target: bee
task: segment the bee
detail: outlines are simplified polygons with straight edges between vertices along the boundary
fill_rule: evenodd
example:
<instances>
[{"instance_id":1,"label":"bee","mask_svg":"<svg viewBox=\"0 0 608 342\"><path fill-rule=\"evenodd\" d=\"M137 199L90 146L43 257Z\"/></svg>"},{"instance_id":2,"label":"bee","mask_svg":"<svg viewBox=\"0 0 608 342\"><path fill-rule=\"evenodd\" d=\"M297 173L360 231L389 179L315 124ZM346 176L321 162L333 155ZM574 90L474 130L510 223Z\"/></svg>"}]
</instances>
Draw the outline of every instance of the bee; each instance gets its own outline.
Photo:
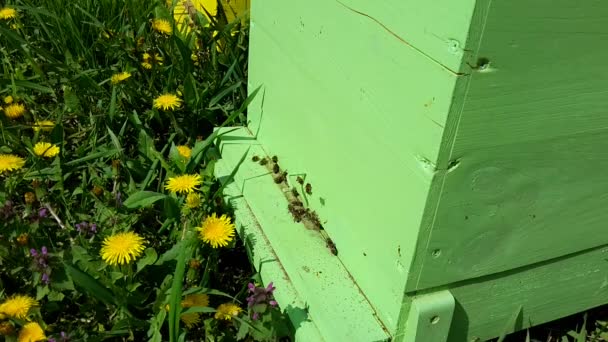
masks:
<instances>
[{"instance_id":1,"label":"bee","mask_svg":"<svg viewBox=\"0 0 608 342\"><path fill-rule=\"evenodd\" d=\"M312 187L310 183L307 183L305 187L305 190L308 195L312 195Z\"/></svg>"},{"instance_id":2,"label":"bee","mask_svg":"<svg viewBox=\"0 0 608 342\"><path fill-rule=\"evenodd\" d=\"M256 155L254 155L251 160L254 162L257 162L261 159Z\"/></svg>"},{"instance_id":3,"label":"bee","mask_svg":"<svg viewBox=\"0 0 608 342\"><path fill-rule=\"evenodd\" d=\"M298 176L297 179L296 179L299 184L302 185L304 184L304 179L302 177Z\"/></svg>"},{"instance_id":4,"label":"bee","mask_svg":"<svg viewBox=\"0 0 608 342\"><path fill-rule=\"evenodd\" d=\"M273 173L277 174L278 172L279 174L280 169L278 164L274 164L273 167Z\"/></svg>"},{"instance_id":5,"label":"bee","mask_svg":"<svg viewBox=\"0 0 608 342\"><path fill-rule=\"evenodd\" d=\"M278 157L276 155L272 157L272 161L275 163L279 162L278 161Z\"/></svg>"},{"instance_id":6,"label":"bee","mask_svg":"<svg viewBox=\"0 0 608 342\"><path fill-rule=\"evenodd\" d=\"M336 246L334 242L329 238L327 238L326 243L327 248L328 248L333 255L336 256L338 255L338 251Z\"/></svg>"},{"instance_id":7,"label":"bee","mask_svg":"<svg viewBox=\"0 0 608 342\"><path fill-rule=\"evenodd\" d=\"M263 166L267 164L268 162L268 161L266 158L262 158L259 162L259 164Z\"/></svg>"},{"instance_id":8,"label":"bee","mask_svg":"<svg viewBox=\"0 0 608 342\"><path fill-rule=\"evenodd\" d=\"M299 193L295 187L294 186L291 190L293 196L297 198L298 196L299 198Z\"/></svg>"},{"instance_id":9,"label":"bee","mask_svg":"<svg viewBox=\"0 0 608 342\"><path fill-rule=\"evenodd\" d=\"M314 211L308 210L306 214L306 217L314 227L316 229L321 229L321 223L318 214Z\"/></svg>"},{"instance_id":10,"label":"bee","mask_svg":"<svg viewBox=\"0 0 608 342\"><path fill-rule=\"evenodd\" d=\"M283 182L286 178L287 172L283 172L280 174L274 179L275 183L279 184Z\"/></svg>"}]
</instances>

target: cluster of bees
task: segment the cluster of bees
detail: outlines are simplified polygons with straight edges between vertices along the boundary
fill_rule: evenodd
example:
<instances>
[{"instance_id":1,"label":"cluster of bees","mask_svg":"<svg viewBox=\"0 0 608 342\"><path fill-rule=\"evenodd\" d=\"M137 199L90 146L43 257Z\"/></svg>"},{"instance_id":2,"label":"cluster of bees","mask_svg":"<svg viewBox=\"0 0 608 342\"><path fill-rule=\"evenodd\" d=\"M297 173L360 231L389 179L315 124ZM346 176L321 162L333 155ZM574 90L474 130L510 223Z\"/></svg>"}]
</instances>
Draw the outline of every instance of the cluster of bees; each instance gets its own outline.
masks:
<instances>
[{"instance_id":1,"label":"cluster of bees","mask_svg":"<svg viewBox=\"0 0 608 342\"><path fill-rule=\"evenodd\" d=\"M296 187L289 188L287 181L288 174L286 170L281 171L278 161L278 156L273 156L272 158L260 157L256 155L252 157L252 161L258 163L272 171L274 182L282 188L288 201L288 210L292 216L295 222L302 223L309 229L319 231L321 235L324 239L328 248L333 255L337 255L338 252L335 243L329 237L323 228L321 222L317 213L304 205L300 198L300 193ZM312 184L306 183L302 177L298 176L296 180L306 195L312 195Z\"/></svg>"}]
</instances>

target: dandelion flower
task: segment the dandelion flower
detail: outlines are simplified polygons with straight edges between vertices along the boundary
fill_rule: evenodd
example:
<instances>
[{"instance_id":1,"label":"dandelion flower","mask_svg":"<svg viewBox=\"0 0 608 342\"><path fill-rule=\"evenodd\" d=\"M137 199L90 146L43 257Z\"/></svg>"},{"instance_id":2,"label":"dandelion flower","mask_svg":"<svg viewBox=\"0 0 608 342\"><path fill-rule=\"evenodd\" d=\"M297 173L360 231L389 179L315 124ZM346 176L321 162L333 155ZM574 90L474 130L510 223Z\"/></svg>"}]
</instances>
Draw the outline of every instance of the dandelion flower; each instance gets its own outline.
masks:
<instances>
[{"instance_id":1,"label":"dandelion flower","mask_svg":"<svg viewBox=\"0 0 608 342\"><path fill-rule=\"evenodd\" d=\"M162 95L161 95L155 99L154 98L153 106L154 108L166 110L173 110L177 108L181 105L181 101L182 101L179 97L173 94L167 93Z\"/></svg>"},{"instance_id":2,"label":"dandelion flower","mask_svg":"<svg viewBox=\"0 0 608 342\"><path fill-rule=\"evenodd\" d=\"M151 56L148 52L142 54L142 58L143 62L140 64L146 69L152 69L152 65L150 62Z\"/></svg>"},{"instance_id":3,"label":"dandelion flower","mask_svg":"<svg viewBox=\"0 0 608 342\"><path fill-rule=\"evenodd\" d=\"M182 176L171 177L166 181L165 189L173 192L184 193L189 193L195 191L200 184L202 183L200 175L196 174L192 175L191 174L181 175Z\"/></svg>"},{"instance_id":4,"label":"dandelion flower","mask_svg":"<svg viewBox=\"0 0 608 342\"><path fill-rule=\"evenodd\" d=\"M10 154L0 154L0 173L1 173L5 171L11 171L20 169L25 165L25 161L23 158Z\"/></svg>"},{"instance_id":5,"label":"dandelion flower","mask_svg":"<svg viewBox=\"0 0 608 342\"><path fill-rule=\"evenodd\" d=\"M220 305L217 309L214 318L220 320L230 320L234 317L238 316L241 311L242 313L242 309L237 305L233 303L225 303Z\"/></svg>"},{"instance_id":6,"label":"dandelion flower","mask_svg":"<svg viewBox=\"0 0 608 342\"><path fill-rule=\"evenodd\" d=\"M25 108L23 104L14 103L4 108L4 112L7 117L11 119L15 119L20 117L23 116L24 112L25 112Z\"/></svg>"},{"instance_id":7,"label":"dandelion flower","mask_svg":"<svg viewBox=\"0 0 608 342\"><path fill-rule=\"evenodd\" d=\"M0 19L5 20L9 20L17 17L17 12L15 9L8 7L4 7L0 9Z\"/></svg>"},{"instance_id":8,"label":"dandelion flower","mask_svg":"<svg viewBox=\"0 0 608 342\"><path fill-rule=\"evenodd\" d=\"M172 33L172 27L168 20L162 19L155 19L153 20L152 21L152 28L156 31L162 34L169 35L173 34Z\"/></svg>"},{"instance_id":9,"label":"dandelion flower","mask_svg":"<svg viewBox=\"0 0 608 342\"><path fill-rule=\"evenodd\" d=\"M154 61L160 65L162 65L164 60L164 58L157 53L155 53L154 56Z\"/></svg>"},{"instance_id":10,"label":"dandelion flower","mask_svg":"<svg viewBox=\"0 0 608 342\"><path fill-rule=\"evenodd\" d=\"M45 158L50 158L54 157L59 154L60 150L61 149L57 146L53 144L46 142L39 142L37 143L36 143L33 149L34 153L38 156L47 157Z\"/></svg>"},{"instance_id":11,"label":"dandelion flower","mask_svg":"<svg viewBox=\"0 0 608 342\"><path fill-rule=\"evenodd\" d=\"M18 342L34 342L43 341L47 339L42 329L39 324L35 322L31 322L24 325L19 333Z\"/></svg>"},{"instance_id":12,"label":"dandelion flower","mask_svg":"<svg viewBox=\"0 0 608 342\"><path fill-rule=\"evenodd\" d=\"M37 121L32 125L33 130L37 132L41 130L44 131L52 131L54 127L55 123L49 120L44 120L42 121Z\"/></svg>"},{"instance_id":13,"label":"dandelion flower","mask_svg":"<svg viewBox=\"0 0 608 342\"><path fill-rule=\"evenodd\" d=\"M191 157L191 153L192 151L190 147L183 145L179 145L181 146L177 146L178 154L187 159Z\"/></svg>"},{"instance_id":14,"label":"dandelion flower","mask_svg":"<svg viewBox=\"0 0 608 342\"><path fill-rule=\"evenodd\" d=\"M112 75L111 80L112 84L117 84L131 77L131 73L127 72L122 72Z\"/></svg>"},{"instance_id":15,"label":"dandelion flower","mask_svg":"<svg viewBox=\"0 0 608 342\"><path fill-rule=\"evenodd\" d=\"M4 103L6 104L10 104L13 103L14 100L12 96L8 95L10 96L6 96L4 99Z\"/></svg>"},{"instance_id":16,"label":"dandelion flower","mask_svg":"<svg viewBox=\"0 0 608 342\"><path fill-rule=\"evenodd\" d=\"M190 294L192 295L188 295L182 300L181 305L183 308L198 307L207 307L209 304L209 296L206 294Z\"/></svg>"},{"instance_id":17,"label":"dandelion flower","mask_svg":"<svg viewBox=\"0 0 608 342\"><path fill-rule=\"evenodd\" d=\"M207 307L209 304L209 299L208 295L204 294L191 294L193 295L188 295L182 300L181 304L182 308L199 307ZM200 322L200 313L187 313L180 316L180 317L187 327L191 328Z\"/></svg>"},{"instance_id":18,"label":"dandelion flower","mask_svg":"<svg viewBox=\"0 0 608 342\"><path fill-rule=\"evenodd\" d=\"M199 238L204 242L210 244L212 248L225 247L233 240L235 233L235 227L228 216L224 215L219 217L214 213L206 218L201 227L197 227L199 234Z\"/></svg>"},{"instance_id":19,"label":"dandelion flower","mask_svg":"<svg viewBox=\"0 0 608 342\"><path fill-rule=\"evenodd\" d=\"M186 198L186 205L188 208L193 209L199 207L200 205L201 200L200 199L200 195L196 193L189 193Z\"/></svg>"},{"instance_id":20,"label":"dandelion flower","mask_svg":"<svg viewBox=\"0 0 608 342\"><path fill-rule=\"evenodd\" d=\"M200 317L199 313L193 312L194 313L189 313L181 314L180 318L183 321L187 328L191 328L198 324L200 321Z\"/></svg>"},{"instance_id":21,"label":"dandelion flower","mask_svg":"<svg viewBox=\"0 0 608 342\"><path fill-rule=\"evenodd\" d=\"M128 264L133 261L143 253L145 240L137 234L132 232L123 232L107 237L104 239L100 254L103 260L110 265L117 265Z\"/></svg>"},{"instance_id":22,"label":"dandelion flower","mask_svg":"<svg viewBox=\"0 0 608 342\"><path fill-rule=\"evenodd\" d=\"M0 306L0 314L13 318L21 319L22 320L26 318L30 309L38 304L35 299L31 297L23 295L16 295L9 298L3 302Z\"/></svg>"}]
</instances>

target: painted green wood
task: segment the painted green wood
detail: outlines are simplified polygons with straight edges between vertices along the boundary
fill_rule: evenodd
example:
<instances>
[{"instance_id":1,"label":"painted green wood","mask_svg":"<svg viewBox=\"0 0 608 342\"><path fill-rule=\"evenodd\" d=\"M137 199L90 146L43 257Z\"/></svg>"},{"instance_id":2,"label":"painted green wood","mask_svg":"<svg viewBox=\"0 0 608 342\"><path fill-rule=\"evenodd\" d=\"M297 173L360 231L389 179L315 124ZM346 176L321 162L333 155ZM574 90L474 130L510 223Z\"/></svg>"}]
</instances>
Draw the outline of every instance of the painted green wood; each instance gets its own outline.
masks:
<instances>
[{"instance_id":1,"label":"painted green wood","mask_svg":"<svg viewBox=\"0 0 608 342\"><path fill-rule=\"evenodd\" d=\"M422 342L433 341L446 341L448 337L452 323L453 314L455 309L455 299L449 291L445 290L412 297L409 311L407 315L407 319L406 326L409 328L402 333L394 336L394 341Z\"/></svg>"},{"instance_id":2,"label":"painted green wood","mask_svg":"<svg viewBox=\"0 0 608 342\"><path fill-rule=\"evenodd\" d=\"M604 173L608 168L607 109L608 47L597 43L608 38L608 3L601 1L571 2L566 0L516 1L492 1L488 11L479 13L487 16L482 23L478 53L471 60L482 59L490 62L485 70L474 70L456 86L466 88L462 109L450 113L448 124L458 127L440 151L446 161L458 161L458 167L451 172L440 172L433 185L441 188L437 208L425 214L434 217L429 242L419 245L419 252L425 259L414 271L420 277L407 288L426 288L504 271L565 255L608 243L608 237L598 233L603 230L608 217L605 207L608 202L608 179ZM442 250L439 258L430 257L432 250ZM490 1L479 1L477 5L484 9Z\"/></svg>"},{"instance_id":3,"label":"painted green wood","mask_svg":"<svg viewBox=\"0 0 608 342\"><path fill-rule=\"evenodd\" d=\"M596 306L608 303L608 248L604 247L575 255L562 258L556 261L544 263L513 272L507 272L499 276L489 276L480 280L470 281L454 286L450 290L456 300L456 307L448 342L483 341L497 336L504 331L509 333L546 322L575 313L584 311Z\"/></svg>"},{"instance_id":4,"label":"painted green wood","mask_svg":"<svg viewBox=\"0 0 608 342\"><path fill-rule=\"evenodd\" d=\"M392 336L396 342L444 341L455 342L483 340L605 303L608 280L603 247L608 241L601 233L608 218L604 208L608 202L608 143L607 48L599 42L608 37L608 2L591 0L574 4L568 0L425 2L418 0L372 2L360 0L313 0L306 2L267 0L252 3L249 88L264 87L249 109L250 128L222 138L221 175L227 175L250 147L249 154L277 155L293 186L298 175L312 184L309 206L318 212L324 227L337 246L338 256L331 255L319 235L294 222L288 213L286 199L266 169L246 159L228 193L236 196L237 216L256 261L271 258L269 271L261 271L266 282L277 276L286 289L278 303L309 304L309 324L302 325L301 341L376 341ZM293 311L294 320L301 318L301 311Z\"/></svg>"},{"instance_id":5,"label":"painted green wood","mask_svg":"<svg viewBox=\"0 0 608 342\"><path fill-rule=\"evenodd\" d=\"M394 1L341 0L333 0L340 2L347 9L358 15L362 15L373 21L379 26L375 29L384 30L388 33L397 37L404 43L452 72L459 72L464 49L467 42L469 25L475 4L475 0L458 1L442 0L429 2L424 0Z\"/></svg>"},{"instance_id":6,"label":"painted green wood","mask_svg":"<svg viewBox=\"0 0 608 342\"><path fill-rule=\"evenodd\" d=\"M269 153L278 155L281 164L291 175L304 174L313 186L311 206L318 211L328 233L337 245L340 258L389 330L394 330L398 320L405 283L417 240L418 230L432 176L455 83L459 77L419 51L404 43L370 18L347 9L340 2L320 0L303 2L274 0L253 2L252 12L249 79L251 90L263 84L264 92L249 109L250 126ZM400 1L388 1L396 6Z\"/></svg>"},{"instance_id":7,"label":"painted green wood","mask_svg":"<svg viewBox=\"0 0 608 342\"><path fill-rule=\"evenodd\" d=\"M258 221L238 187L235 183L228 183L224 190L224 198L234 208L239 235L243 237L251 262L255 265L265 284L273 282L276 288L274 292L275 299L281 303L283 309L290 318L295 328L294 335L297 341L324 341L323 337L314 323L308 316L306 309L306 304L296 290L269 241L263 238L265 236ZM229 165L228 160L224 159L216 163L215 174L219 179L227 181L235 165Z\"/></svg>"},{"instance_id":8,"label":"painted green wood","mask_svg":"<svg viewBox=\"0 0 608 342\"><path fill-rule=\"evenodd\" d=\"M372 308L339 259L326 248L324 241L318 232L307 230L303 225L294 222L287 209L288 203L284 194L267 169L251 161L253 155L263 156L265 151L245 128L223 135L220 145L222 159L218 165L216 175L223 181L230 181L225 178L238 164L244 154L249 153L246 159L240 165L233 181L229 183L233 186L232 193L240 202L236 202L237 208L246 212L245 220L241 220L242 214L237 212L239 223L246 232L240 232L254 256L255 266L261 269L265 282L274 281L277 285L277 292L281 285L286 285L296 293L299 304L296 308L290 298L285 301L277 297L283 308L292 304L290 310L301 315L302 311L307 310L309 318L319 331L322 339L318 340L303 339L303 341L340 341L345 339L351 341L386 341L389 337ZM309 336L311 327L304 327L305 335ZM271 267L270 273L265 275L264 271L266 267ZM298 326L298 317L291 317ZM262 250L258 251L257 246L261 246ZM257 227L264 227L263 231ZM280 277L276 279L267 277ZM288 298L289 293L283 298Z\"/></svg>"}]
</instances>

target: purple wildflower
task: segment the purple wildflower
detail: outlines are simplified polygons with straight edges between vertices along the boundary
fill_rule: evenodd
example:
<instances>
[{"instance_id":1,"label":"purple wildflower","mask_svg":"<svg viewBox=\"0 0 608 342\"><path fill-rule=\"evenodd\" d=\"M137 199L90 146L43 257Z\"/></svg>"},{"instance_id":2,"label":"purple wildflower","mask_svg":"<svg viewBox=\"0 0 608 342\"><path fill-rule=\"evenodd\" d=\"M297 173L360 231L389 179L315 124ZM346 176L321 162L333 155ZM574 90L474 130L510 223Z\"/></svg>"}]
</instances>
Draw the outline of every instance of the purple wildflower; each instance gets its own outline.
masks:
<instances>
[{"instance_id":1,"label":"purple wildflower","mask_svg":"<svg viewBox=\"0 0 608 342\"><path fill-rule=\"evenodd\" d=\"M97 233L97 226L95 223L91 223L83 221L83 222L76 224L75 225L76 230L80 233L88 235L93 235Z\"/></svg>"},{"instance_id":2,"label":"purple wildflower","mask_svg":"<svg viewBox=\"0 0 608 342\"><path fill-rule=\"evenodd\" d=\"M275 289L271 281L266 288L262 287L258 287L251 283L248 284L248 291L250 295L247 299L248 306L253 312L251 316L253 320L259 319L259 314L265 312L268 306L273 307L277 306L277 303L274 299L273 293Z\"/></svg>"},{"instance_id":3,"label":"purple wildflower","mask_svg":"<svg viewBox=\"0 0 608 342\"><path fill-rule=\"evenodd\" d=\"M33 260L33 268L37 271L41 273L41 279L42 283L47 285L50 283L50 279L51 269L48 262L49 257L48 250L46 246L42 246L40 252L35 249L29 250Z\"/></svg>"},{"instance_id":4,"label":"purple wildflower","mask_svg":"<svg viewBox=\"0 0 608 342\"><path fill-rule=\"evenodd\" d=\"M42 207L41 209L40 207L38 214L39 218L46 218L48 214L48 209L44 207Z\"/></svg>"}]
</instances>

